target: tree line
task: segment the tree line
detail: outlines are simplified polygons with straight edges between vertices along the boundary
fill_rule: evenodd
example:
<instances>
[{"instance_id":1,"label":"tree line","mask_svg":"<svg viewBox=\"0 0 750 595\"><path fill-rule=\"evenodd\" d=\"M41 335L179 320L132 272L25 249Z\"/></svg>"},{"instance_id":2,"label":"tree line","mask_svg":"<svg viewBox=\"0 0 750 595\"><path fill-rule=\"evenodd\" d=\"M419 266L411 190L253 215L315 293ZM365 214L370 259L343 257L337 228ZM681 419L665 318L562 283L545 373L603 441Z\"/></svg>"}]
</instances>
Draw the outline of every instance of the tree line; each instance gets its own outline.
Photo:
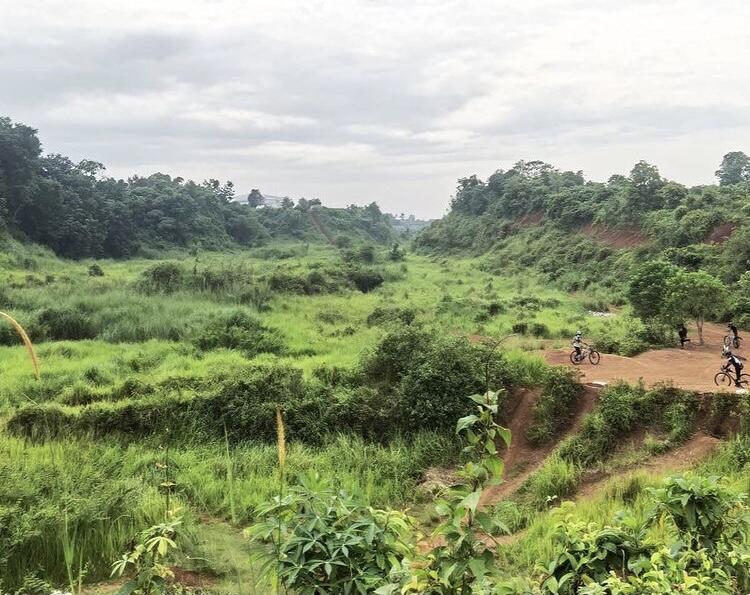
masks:
<instances>
[{"instance_id":1,"label":"tree line","mask_svg":"<svg viewBox=\"0 0 750 595\"><path fill-rule=\"evenodd\" d=\"M61 154L43 155L36 129L0 116L0 226L13 234L51 248L59 255L72 258L93 257L121 258L169 247L219 249L234 246L252 246L262 244L275 237L320 240L306 213L312 207L322 210L321 219L329 223L340 233L369 241L386 242L392 238L391 218L381 212L375 202L363 208L352 205L345 209L328 209L318 206L321 201L300 199L296 205L290 200L279 209L260 209L234 201L235 189L232 183L210 179L200 183L159 173L144 177L136 175L124 180L106 176L104 166L99 162L88 160L76 162Z\"/></svg>"}]
</instances>

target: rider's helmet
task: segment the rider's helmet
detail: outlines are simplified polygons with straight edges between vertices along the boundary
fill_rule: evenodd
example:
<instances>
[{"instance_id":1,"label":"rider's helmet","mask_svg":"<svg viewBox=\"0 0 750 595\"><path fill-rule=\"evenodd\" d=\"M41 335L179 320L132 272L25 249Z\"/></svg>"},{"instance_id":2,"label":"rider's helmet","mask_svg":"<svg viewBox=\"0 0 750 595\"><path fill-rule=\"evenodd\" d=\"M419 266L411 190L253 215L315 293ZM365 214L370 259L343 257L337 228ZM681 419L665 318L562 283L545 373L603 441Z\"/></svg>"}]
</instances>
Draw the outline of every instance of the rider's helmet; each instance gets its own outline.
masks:
<instances>
[{"instance_id":1,"label":"rider's helmet","mask_svg":"<svg viewBox=\"0 0 750 595\"><path fill-rule=\"evenodd\" d=\"M725 357L730 357L732 354L730 347L725 345L722 350L722 356Z\"/></svg>"},{"instance_id":2,"label":"rider's helmet","mask_svg":"<svg viewBox=\"0 0 750 595\"><path fill-rule=\"evenodd\" d=\"M576 337L581 337L582 335L582 331L578 330L576 333Z\"/></svg>"}]
</instances>

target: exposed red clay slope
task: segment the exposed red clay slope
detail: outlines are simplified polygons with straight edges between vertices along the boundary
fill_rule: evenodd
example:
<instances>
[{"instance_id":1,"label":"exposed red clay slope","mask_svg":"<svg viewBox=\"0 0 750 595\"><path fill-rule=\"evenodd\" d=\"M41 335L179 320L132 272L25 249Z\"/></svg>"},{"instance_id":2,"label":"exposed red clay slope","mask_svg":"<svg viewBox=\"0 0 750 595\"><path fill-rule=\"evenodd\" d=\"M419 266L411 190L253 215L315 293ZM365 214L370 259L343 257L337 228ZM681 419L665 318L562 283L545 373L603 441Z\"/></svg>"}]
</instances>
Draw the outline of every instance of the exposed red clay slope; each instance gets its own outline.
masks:
<instances>
[{"instance_id":1,"label":"exposed red clay slope","mask_svg":"<svg viewBox=\"0 0 750 595\"><path fill-rule=\"evenodd\" d=\"M641 246L649 242L650 238L637 227L624 227L610 228L600 224L593 224L588 224L581 228L581 233L595 240L617 249L633 248Z\"/></svg>"},{"instance_id":2,"label":"exposed red clay slope","mask_svg":"<svg viewBox=\"0 0 750 595\"><path fill-rule=\"evenodd\" d=\"M489 488L483 493L482 504L489 504L497 501L510 494L514 493L534 471L539 468L545 459L561 439L571 433L577 432L585 414L592 410L598 399L599 387L584 386L584 391L574 412L567 432L556 441L540 446L531 445L525 435L533 420L533 408L541 393L540 389L522 389L512 394L505 410L502 414L500 423L511 430L511 446L501 453L504 463L504 483Z\"/></svg>"},{"instance_id":3,"label":"exposed red clay slope","mask_svg":"<svg viewBox=\"0 0 750 595\"><path fill-rule=\"evenodd\" d=\"M696 343L691 345L686 349L672 348L649 351L631 358L608 354L602 354L600 365L594 366L587 362L577 367L582 372L584 381L605 384L617 380L624 380L630 383L637 383L641 378L647 386L666 381L685 389L706 392L716 392L720 389L714 384L713 379L724 361L721 356L723 337L726 333L726 329L719 325L707 323L704 326L704 346L697 345L697 337L691 328L691 337ZM546 350L543 355L548 363L559 365L570 365L569 356L571 349Z\"/></svg>"},{"instance_id":4,"label":"exposed red clay slope","mask_svg":"<svg viewBox=\"0 0 750 595\"><path fill-rule=\"evenodd\" d=\"M308 211L308 216L311 223L316 229L320 234L324 236L330 245L336 247L336 241L327 229L323 226L313 208Z\"/></svg>"},{"instance_id":5,"label":"exposed red clay slope","mask_svg":"<svg viewBox=\"0 0 750 595\"><path fill-rule=\"evenodd\" d=\"M704 242L711 244L722 244L727 241L737 227L736 223L730 222L726 222L715 227L710 233Z\"/></svg>"},{"instance_id":6,"label":"exposed red clay slope","mask_svg":"<svg viewBox=\"0 0 750 595\"><path fill-rule=\"evenodd\" d=\"M513 227L518 229L523 228L532 227L541 223L544 219L544 213L541 211L534 211L525 215L516 221L513 225Z\"/></svg>"}]
</instances>

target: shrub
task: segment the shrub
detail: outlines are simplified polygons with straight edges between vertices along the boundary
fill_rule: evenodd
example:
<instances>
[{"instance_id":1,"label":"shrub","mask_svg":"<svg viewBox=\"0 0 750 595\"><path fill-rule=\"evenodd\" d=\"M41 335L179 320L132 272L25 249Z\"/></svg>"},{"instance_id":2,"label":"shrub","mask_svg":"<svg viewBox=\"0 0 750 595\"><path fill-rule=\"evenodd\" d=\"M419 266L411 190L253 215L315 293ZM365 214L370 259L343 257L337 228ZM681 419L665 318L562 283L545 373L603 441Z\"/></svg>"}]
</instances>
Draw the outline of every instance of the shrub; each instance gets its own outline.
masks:
<instances>
[{"instance_id":1,"label":"shrub","mask_svg":"<svg viewBox=\"0 0 750 595\"><path fill-rule=\"evenodd\" d=\"M391 573L401 569L401 560L413 556L415 549L410 520L402 513L391 510L377 510L360 503L348 494L328 487L315 475L301 478L282 499L258 507L256 511L257 521L250 530L250 534L256 543L265 545L265 556L268 578L277 576L286 589L298 593L373 593L391 580Z\"/></svg>"},{"instance_id":2,"label":"shrub","mask_svg":"<svg viewBox=\"0 0 750 595\"><path fill-rule=\"evenodd\" d=\"M209 321L198 334L193 341L196 347L204 351L221 348L241 350L246 357L253 357L260 353L268 353L279 354L284 352L286 348L282 337L278 331L265 326L261 322L242 311L236 311L221 319Z\"/></svg>"},{"instance_id":3,"label":"shrub","mask_svg":"<svg viewBox=\"0 0 750 595\"><path fill-rule=\"evenodd\" d=\"M37 317L38 331L48 340L80 340L91 339L97 336L97 332L90 318L82 311L74 307L64 307L56 308L52 307L43 309Z\"/></svg>"},{"instance_id":4,"label":"shrub","mask_svg":"<svg viewBox=\"0 0 750 595\"><path fill-rule=\"evenodd\" d=\"M561 367L548 369L541 394L536 403L533 410L533 420L527 432L527 438L534 444L542 444L547 442L558 435L569 426L570 421L574 415L578 400L582 394L583 388L578 382L575 375L576 371Z\"/></svg>"},{"instance_id":5,"label":"shrub","mask_svg":"<svg viewBox=\"0 0 750 595\"><path fill-rule=\"evenodd\" d=\"M527 334L528 330L528 322L517 322L512 325L511 329L513 334L523 335Z\"/></svg>"},{"instance_id":6,"label":"shrub","mask_svg":"<svg viewBox=\"0 0 750 595\"><path fill-rule=\"evenodd\" d=\"M148 294L158 293L171 294L184 288L186 275L184 268L180 264L173 262L162 262L155 264L143 271L137 283L138 290Z\"/></svg>"},{"instance_id":7,"label":"shrub","mask_svg":"<svg viewBox=\"0 0 750 595\"><path fill-rule=\"evenodd\" d=\"M368 327L377 326L389 323L396 323L405 325L409 325L414 321L416 314L415 310L410 308L390 307L384 307L378 306L367 317L366 322Z\"/></svg>"},{"instance_id":8,"label":"shrub","mask_svg":"<svg viewBox=\"0 0 750 595\"><path fill-rule=\"evenodd\" d=\"M88 267L88 275L92 277L100 277L104 276L104 272L100 265L96 263L93 264Z\"/></svg>"},{"instance_id":9,"label":"shrub","mask_svg":"<svg viewBox=\"0 0 750 595\"><path fill-rule=\"evenodd\" d=\"M402 416L405 427L411 432L419 428L450 428L453 424L453 420L466 414L467 401L464 395L483 393L489 388L503 389L508 383L508 370L504 360L500 354L486 353L483 349L471 345L466 339L438 338L432 340L427 349L412 355L410 363L403 376L398 388L398 408Z\"/></svg>"},{"instance_id":10,"label":"shrub","mask_svg":"<svg viewBox=\"0 0 750 595\"><path fill-rule=\"evenodd\" d=\"M347 277L354 285L357 289L363 293L367 293L375 289L384 283L384 277L379 271L370 269L359 268L357 269L349 269L347 272Z\"/></svg>"}]
</instances>

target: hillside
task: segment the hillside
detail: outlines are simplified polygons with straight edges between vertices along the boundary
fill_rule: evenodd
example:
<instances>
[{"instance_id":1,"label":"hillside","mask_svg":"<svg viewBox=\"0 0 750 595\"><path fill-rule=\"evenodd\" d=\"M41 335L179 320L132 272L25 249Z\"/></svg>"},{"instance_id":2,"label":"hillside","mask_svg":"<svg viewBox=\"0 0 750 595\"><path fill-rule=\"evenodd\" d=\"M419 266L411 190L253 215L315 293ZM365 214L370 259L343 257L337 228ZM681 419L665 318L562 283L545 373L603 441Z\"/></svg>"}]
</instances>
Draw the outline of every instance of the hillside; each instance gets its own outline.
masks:
<instances>
[{"instance_id":1,"label":"hillside","mask_svg":"<svg viewBox=\"0 0 750 595\"><path fill-rule=\"evenodd\" d=\"M652 572L670 585L699 581L712 592L737 595L747 590L747 507L742 498L749 462L747 393L711 386L725 330L709 320L745 314L741 297L750 280L727 255L746 229L744 217L728 218L721 200L737 195L727 208L740 213L746 185L686 190L684 203L704 196L713 227L692 244L666 243L648 222L676 220L682 202L606 226L600 218L636 190L632 178L606 200L590 200L591 214L566 227L553 213L567 204L559 194L601 193L609 188L540 166L493 178L491 184L465 180L450 215L419 231L419 221L382 214L376 205L331 210L309 200L279 209L255 209L226 201L232 186L155 176L116 181L104 178L97 167L39 155L29 131L4 121L2 184L7 199L0 253L0 308L24 328L34 345L42 373L37 380L15 325L2 323L0 337L0 594L49 595L57 587L75 593L108 593L144 580L152 593L267 594L277 578L294 593L371 593L589 595L615 579L628 585L605 595L650 592ZM569 364L570 340L577 329L605 352L598 366ZM704 344L675 349L674 324L691 315L702 324ZM680 507L669 500L696 499L695 516L715 529L685 530ZM416 233L417 253L391 243L400 231ZM616 556L599 557L599 542L614 535ZM30 154L13 153L20 137L30 143ZM691 261L699 246L715 257ZM122 577L110 576L116 560L122 560ZM142 557L157 542L165 552ZM711 536L721 547L700 547Z\"/></svg>"},{"instance_id":2,"label":"hillside","mask_svg":"<svg viewBox=\"0 0 750 595\"><path fill-rule=\"evenodd\" d=\"M507 171L498 170L485 181L473 176L460 180L448 215L423 231L416 240L416 246L425 252L482 254L485 270L519 272L534 269L567 290L603 291L611 296L622 296L623 287L634 267L639 263L659 259L689 270L704 270L732 286L750 266L748 211L750 200L750 183L744 176L732 177L724 176L722 185L688 187L663 178L655 166L640 161L627 177L616 175L604 183L587 181L581 172L560 171L543 162L520 162Z\"/></svg>"},{"instance_id":3,"label":"hillside","mask_svg":"<svg viewBox=\"0 0 750 595\"><path fill-rule=\"evenodd\" d=\"M233 183L210 179L199 183L159 173L144 177L134 175L126 180L107 177L104 165L87 159L77 163L60 154L43 155L37 130L0 116L0 226L18 238L48 247L58 255L70 258L122 258L153 255L172 249L217 250L264 245L272 241L326 242L310 219L309 210L314 207L320 220L342 244L361 243L387 243L396 239L391 216L383 214L375 203L363 207L351 206L345 209L333 209L320 205L320 201L300 200L277 209L258 209L236 202Z\"/></svg>"}]
</instances>

